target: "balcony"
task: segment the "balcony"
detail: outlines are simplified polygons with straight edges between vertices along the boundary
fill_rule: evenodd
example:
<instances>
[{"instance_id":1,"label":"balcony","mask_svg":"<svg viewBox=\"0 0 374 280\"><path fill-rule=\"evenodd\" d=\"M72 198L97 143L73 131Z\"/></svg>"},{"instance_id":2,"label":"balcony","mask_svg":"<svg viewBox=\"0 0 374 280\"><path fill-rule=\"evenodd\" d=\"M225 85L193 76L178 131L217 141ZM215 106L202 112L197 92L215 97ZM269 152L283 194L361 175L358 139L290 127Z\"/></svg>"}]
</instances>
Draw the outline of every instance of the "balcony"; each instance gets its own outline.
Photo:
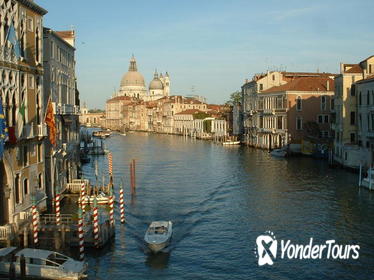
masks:
<instances>
[{"instance_id":1,"label":"balcony","mask_svg":"<svg viewBox=\"0 0 374 280\"><path fill-rule=\"evenodd\" d=\"M0 49L0 61L2 62L13 63L17 63L17 58L14 52L13 48L10 48L6 46L2 46Z\"/></svg>"},{"instance_id":2,"label":"balcony","mask_svg":"<svg viewBox=\"0 0 374 280\"><path fill-rule=\"evenodd\" d=\"M24 126L20 138L27 139L31 139L37 137L43 137L47 136L47 128L46 124L35 125L33 124L28 124Z\"/></svg>"},{"instance_id":3,"label":"balcony","mask_svg":"<svg viewBox=\"0 0 374 280\"><path fill-rule=\"evenodd\" d=\"M64 104L58 103L56 107L56 114L64 115L68 115L76 113L75 112L75 106L70 104Z\"/></svg>"}]
</instances>

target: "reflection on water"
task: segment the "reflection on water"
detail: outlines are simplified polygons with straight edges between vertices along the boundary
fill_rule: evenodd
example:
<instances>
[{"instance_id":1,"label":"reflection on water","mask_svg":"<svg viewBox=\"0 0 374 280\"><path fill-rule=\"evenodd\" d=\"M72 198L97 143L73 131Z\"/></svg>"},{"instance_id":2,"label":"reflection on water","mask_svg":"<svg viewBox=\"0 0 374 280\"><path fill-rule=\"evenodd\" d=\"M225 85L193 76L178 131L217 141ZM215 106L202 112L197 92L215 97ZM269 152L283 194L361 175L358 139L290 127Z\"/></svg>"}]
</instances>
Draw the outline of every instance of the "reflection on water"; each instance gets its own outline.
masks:
<instances>
[{"instance_id":1,"label":"reflection on water","mask_svg":"<svg viewBox=\"0 0 374 280\"><path fill-rule=\"evenodd\" d=\"M374 230L374 194L364 190L358 190L356 175L337 169L329 169L326 162L306 158L274 159L267 152L244 147L226 147L207 142L177 136L134 133L126 136L114 135L106 140L106 145L113 152L113 164L115 195L119 198L118 187L123 179L125 185L126 225L116 224L116 237L113 245L99 257L89 254L89 277L93 279L220 279L326 279L330 278L371 279L374 259L374 244L372 234ZM278 260L271 269L258 266L253 250L257 236L267 230L274 231L278 239L290 239L296 243L305 243L312 236L317 243L334 238L339 244L360 244L360 261L329 261L325 260L293 261ZM147 253L144 247L144 235L149 224L155 220L171 220L173 224L173 239L170 252L153 255ZM129 161L137 159L136 198L130 196ZM94 181L94 163L83 165L84 176ZM98 157L100 177L108 171L106 157ZM115 217L119 222L119 209L115 208Z\"/></svg>"},{"instance_id":2,"label":"reflection on water","mask_svg":"<svg viewBox=\"0 0 374 280\"><path fill-rule=\"evenodd\" d=\"M168 264L170 256L170 252L160 252L156 254L150 252L147 254L146 261L146 265L154 269L164 269L168 267Z\"/></svg>"}]
</instances>

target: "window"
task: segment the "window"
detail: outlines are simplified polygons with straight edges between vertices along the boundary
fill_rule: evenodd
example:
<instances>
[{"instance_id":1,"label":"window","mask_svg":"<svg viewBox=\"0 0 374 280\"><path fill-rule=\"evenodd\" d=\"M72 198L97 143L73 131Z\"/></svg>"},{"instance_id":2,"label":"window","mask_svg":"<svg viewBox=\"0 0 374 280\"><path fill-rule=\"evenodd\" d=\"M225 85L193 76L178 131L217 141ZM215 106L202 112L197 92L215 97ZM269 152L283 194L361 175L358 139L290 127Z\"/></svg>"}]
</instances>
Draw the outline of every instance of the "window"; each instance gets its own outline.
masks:
<instances>
[{"instance_id":1,"label":"window","mask_svg":"<svg viewBox=\"0 0 374 280\"><path fill-rule=\"evenodd\" d=\"M296 122L296 129L298 130L302 130L302 118L301 117L297 117Z\"/></svg>"},{"instance_id":2,"label":"window","mask_svg":"<svg viewBox=\"0 0 374 280\"><path fill-rule=\"evenodd\" d=\"M38 176L38 188L41 189L42 189L43 185L43 179L42 174L41 172Z\"/></svg>"},{"instance_id":3,"label":"window","mask_svg":"<svg viewBox=\"0 0 374 280\"><path fill-rule=\"evenodd\" d=\"M323 123L323 115L318 115L318 123L321 124Z\"/></svg>"},{"instance_id":4,"label":"window","mask_svg":"<svg viewBox=\"0 0 374 280\"><path fill-rule=\"evenodd\" d=\"M297 111L301 111L302 109L302 100L300 96L298 96L296 100L296 109Z\"/></svg>"},{"instance_id":5,"label":"window","mask_svg":"<svg viewBox=\"0 0 374 280\"><path fill-rule=\"evenodd\" d=\"M350 94L351 96L355 96L355 85L352 85L350 90Z\"/></svg>"},{"instance_id":6,"label":"window","mask_svg":"<svg viewBox=\"0 0 374 280\"><path fill-rule=\"evenodd\" d=\"M334 109L334 105L335 107L334 102L334 98L331 98L330 101L330 110L333 111Z\"/></svg>"},{"instance_id":7,"label":"window","mask_svg":"<svg viewBox=\"0 0 374 280\"><path fill-rule=\"evenodd\" d=\"M360 90L359 95L359 105L362 105L362 95Z\"/></svg>"},{"instance_id":8,"label":"window","mask_svg":"<svg viewBox=\"0 0 374 280\"><path fill-rule=\"evenodd\" d=\"M25 144L25 146L23 146L23 163L24 167L28 165L29 156L28 153L28 148Z\"/></svg>"},{"instance_id":9,"label":"window","mask_svg":"<svg viewBox=\"0 0 374 280\"><path fill-rule=\"evenodd\" d=\"M324 115L324 123L329 123L329 115Z\"/></svg>"},{"instance_id":10,"label":"window","mask_svg":"<svg viewBox=\"0 0 374 280\"><path fill-rule=\"evenodd\" d=\"M370 126L372 131L374 131L374 114L372 114L374 113L370 114L371 118L371 126Z\"/></svg>"},{"instance_id":11,"label":"window","mask_svg":"<svg viewBox=\"0 0 374 280\"><path fill-rule=\"evenodd\" d=\"M372 66L373 65L369 64L369 72L371 75L372 71Z\"/></svg>"},{"instance_id":12,"label":"window","mask_svg":"<svg viewBox=\"0 0 374 280\"><path fill-rule=\"evenodd\" d=\"M24 195L27 195L29 191L28 184L28 180L26 179L24 179L23 184Z\"/></svg>"},{"instance_id":13,"label":"window","mask_svg":"<svg viewBox=\"0 0 374 280\"><path fill-rule=\"evenodd\" d=\"M273 82L275 79L275 75L273 73L272 78Z\"/></svg>"},{"instance_id":14,"label":"window","mask_svg":"<svg viewBox=\"0 0 374 280\"><path fill-rule=\"evenodd\" d=\"M325 96L321 96L321 110L326 110L326 103L327 97Z\"/></svg>"},{"instance_id":15,"label":"window","mask_svg":"<svg viewBox=\"0 0 374 280\"><path fill-rule=\"evenodd\" d=\"M260 91L261 90L263 90L263 84L259 84Z\"/></svg>"},{"instance_id":16,"label":"window","mask_svg":"<svg viewBox=\"0 0 374 280\"><path fill-rule=\"evenodd\" d=\"M19 174L16 174L14 184L15 182L14 186L15 190L15 199L17 204L20 203L21 198L20 197L20 187L19 185L20 181Z\"/></svg>"},{"instance_id":17,"label":"window","mask_svg":"<svg viewBox=\"0 0 374 280\"><path fill-rule=\"evenodd\" d=\"M350 88L348 86L346 89L346 95L348 96L350 93Z\"/></svg>"},{"instance_id":18,"label":"window","mask_svg":"<svg viewBox=\"0 0 374 280\"><path fill-rule=\"evenodd\" d=\"M277 119L277 129L283 129L283 125L282 124L283 118L280 116L278 116Z\"/></svg>"},{"instance_id":19,"label":"window","mask_svg":"<svg viewBox=\"0 0 374 280\"><path fill-rule=\"evenodd\" d=\"M41 162L42 160L42 144L38 144L37 149L37 156L38 162Z\"/></svg>"},{"instance_id":20,"label":"window","mask_svg":"<svg viewBox=\"0 0 374 280\"><path fill-rule=\"evenodd\" d=\"M350 136L350 141L351 143L355 143L355 133L351 133Z\"/></svg>"},{"instance_id":21,"label":"window","mask_svg":"<svg viewBox=\"0 0 374 280\"><path fill-rule=\"evenodd\" d=\"M350 114L350 123L351 125L355 125L355 113L353 110Z\"/></svg>"},{"instance_id":22,"label":"window","mask_svg":"<svg viewBox=\"0 0 374 280\"><path fill-rule=\"evenodd\" d=\"M366 143L366 148L369 148L370 146L370 144L368 140Z\"/></svg>"}]
</instances>

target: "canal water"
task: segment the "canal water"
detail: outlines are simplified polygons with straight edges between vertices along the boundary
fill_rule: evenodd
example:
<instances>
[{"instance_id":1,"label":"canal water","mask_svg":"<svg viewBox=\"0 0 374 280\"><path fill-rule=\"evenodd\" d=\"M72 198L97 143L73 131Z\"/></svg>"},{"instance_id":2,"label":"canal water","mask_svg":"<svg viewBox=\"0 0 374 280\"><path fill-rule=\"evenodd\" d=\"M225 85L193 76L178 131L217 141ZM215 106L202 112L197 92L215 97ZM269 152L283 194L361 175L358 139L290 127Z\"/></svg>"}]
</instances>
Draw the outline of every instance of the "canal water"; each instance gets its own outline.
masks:
<instances>
[{"instance_id":1,"label":"canal water","mask_svg":"<svg viewBox=\"0 0 374 280\"><path fill-rule=\"evenodd\" d=\"M265 151L244 147L226 147L209 142L176 136L141 133L130 133L125 136L117 134L105 140L105 145L113 154L115 191L118 199L118 186L123 179L125 185L126 225L119 224L119 208L116 212L116 239L101 252L90 252L87 257L90 279L374 279L374 193L357 187L357 175L340 169L329 169L326 162L307 158L276 159L272 157ZM266 231L272 231L280 244L280 240L290 240L294 244L308 244L312 236L314 244L324 244L326 240L334 240L339 244L359 244L359 260L309 259L298 260L281 259L279 253L272 266L259 266L255 253L256 238ZM167 251L156 255L150 254L144 245L143 238L148 225L152 220L172 220L174 228L173 240ZM129 164L131 159L136 159L137 182L136 196L131 199L129 183ZM83 165L83 174L94 182L94 163ZM100 173L106 174L108 169L106 157L97 157Z\"/></svg>"}]
</instances>

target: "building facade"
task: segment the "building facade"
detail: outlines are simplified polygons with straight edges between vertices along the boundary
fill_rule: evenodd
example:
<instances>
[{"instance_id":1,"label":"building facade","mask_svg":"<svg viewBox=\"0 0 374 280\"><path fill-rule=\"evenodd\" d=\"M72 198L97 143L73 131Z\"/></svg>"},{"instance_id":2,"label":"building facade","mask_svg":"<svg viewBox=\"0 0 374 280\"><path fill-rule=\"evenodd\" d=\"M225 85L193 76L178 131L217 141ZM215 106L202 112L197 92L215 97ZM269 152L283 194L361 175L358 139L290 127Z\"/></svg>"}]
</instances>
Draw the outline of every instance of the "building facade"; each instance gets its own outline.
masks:
<instances>
[{"instance_id":1,"label":"building facade","mask_svg":"<svg viewBox=\"0 0 374 280\"><path fill-rule=\"evenodd\" d=\"M80 128L79 121L79 98L76 88L75 63L75 35L74 31L54 31L48 28L44 28L43 36L44 40L44 79L45 83L44 92L44 106L47 107L48 102L52 102L54 109L55 119L55 123L57 131L56 140L56 146L52 146L48 138L45 142L46 177L49 183L48 197L55 197L56 192L58 192L69 182L73 179L78 178L79 158L79 132Z\"/></svg>"},{"instance_id":2,"label":"building facade","mask_svg":"<svg viewBox=\"0 0 374 280\"><path fill-rule=\"evenodd\" d=\"M0 93L9 132L9 139L6 143L4 155L0 160L0 238L12 239L12 234L30 220L31 207L34 203L40 211L46 208L46 195L45 166L43 141L48 132L44 120L43 61L43 16L48 12L30 0L5 0L0 3L1 18L0 25ZM15 47L5 38L13 28L20 47L20 57L16 55Z\"/></svg>"}]
</instances>

